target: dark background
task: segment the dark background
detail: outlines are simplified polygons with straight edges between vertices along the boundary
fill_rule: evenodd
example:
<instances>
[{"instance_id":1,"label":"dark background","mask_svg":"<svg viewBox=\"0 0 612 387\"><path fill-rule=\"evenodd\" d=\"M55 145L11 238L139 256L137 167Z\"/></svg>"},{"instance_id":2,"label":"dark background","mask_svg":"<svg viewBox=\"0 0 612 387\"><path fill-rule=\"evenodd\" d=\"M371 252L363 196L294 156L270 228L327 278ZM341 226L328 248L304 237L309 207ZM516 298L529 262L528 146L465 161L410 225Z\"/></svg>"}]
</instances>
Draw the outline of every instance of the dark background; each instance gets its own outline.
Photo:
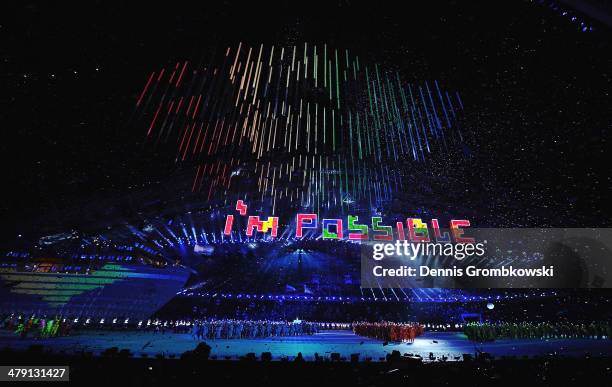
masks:
<instances>
[{"instance_id":1,"label":"dark background","mask_svg":"<svg viewBox=\"0 0 612 387\"><path fill-rule=\"evenodd\" d=\"M491 199L482 202L483 211L498 212L524 226L611 226L609 132L612 120L610 28L584 17L595 30L587 32L546 5L527 1L440 1L414 2L361 2L345 1L318 2L149 2L124 4L116 2L3 2L1 16L2 100L0 142L3 193L0 208L1 228L10 239L25 230L24 222L41 214L60 214L72 205L125 195L134 189L152 189L176 172L171 154L157 153L143 146L145 129L130 123L136 99L150 72L167 63L200 58L208 52L241 42L256 44L324 43L346 48L413 76L414 80L437 79L452 90L460 90L466 110L465 129L473 134L471 167L479 177L478 194Z\"/></svg>"}]
</instances>

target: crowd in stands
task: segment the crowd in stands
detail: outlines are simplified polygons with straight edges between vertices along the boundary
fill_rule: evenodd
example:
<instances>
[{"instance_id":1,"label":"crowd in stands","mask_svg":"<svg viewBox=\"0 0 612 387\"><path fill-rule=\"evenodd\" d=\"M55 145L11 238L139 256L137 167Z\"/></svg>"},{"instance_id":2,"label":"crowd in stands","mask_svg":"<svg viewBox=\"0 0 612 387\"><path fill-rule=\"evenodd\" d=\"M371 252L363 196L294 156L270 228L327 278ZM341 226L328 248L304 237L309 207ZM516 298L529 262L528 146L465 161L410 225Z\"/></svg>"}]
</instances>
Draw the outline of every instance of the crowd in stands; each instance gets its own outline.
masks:
<instances>
[{"instance_id":1,"label":"crowd in stands","mask_svg":"<svg viewBox=\"0 0 612 387\"><path fill-rule=\"evenodd\" d=\"M335 321L349 323L353 321L368 321L375 317L381 321L419 321L434 324L462 324L464 314L479 314L483 321L499 321L514 322L531 321L535 322L564 321L587 323L600 320L607 321L612 320L612 298L602 289L583 289L575 291L559 291L559 295L552 297L537 297L537 291L515 292L516 298L501 300L493 299L494 309L487 309L488 300L476 301L436 302L396 302L392 299L375 302L343 302L234 299L177 297L161 309L156 316L162 319L182 318L193 319L212 317L219 319L260 320L289 320L297 316L309 321Z\"/></svg>"},{"instance_id":2,"label":"crowd in stands","mask_svg":"<svg viewBox=\"0 0 612 387\"><path fill-rule=\"evenodd\" d=\"M502 338L513 339L538 339L561 338L588 338L609 339L612 334L612 325L608 322L602 322L586 324L565 322L561 323L533 323L529 322L515 323L504 322L492 323L477 323L475 322L464 325L464 332L469 339L475 341L491 341Z\"/></svg>"},{"instance_id":3,"label":"crowd in stands","mask_svg":"<svg viewBox=\"0 0 612 387\"><path fill-rule=\"evenodd\" d=\"M353 330L355 334L366 337L369 337L385 341L402 342L412 343L416 337L422 335L424 332L424 326L418 323L410 322L406 323L386 322L355 322L353 325Z\"/></svg>"}]
</instances>

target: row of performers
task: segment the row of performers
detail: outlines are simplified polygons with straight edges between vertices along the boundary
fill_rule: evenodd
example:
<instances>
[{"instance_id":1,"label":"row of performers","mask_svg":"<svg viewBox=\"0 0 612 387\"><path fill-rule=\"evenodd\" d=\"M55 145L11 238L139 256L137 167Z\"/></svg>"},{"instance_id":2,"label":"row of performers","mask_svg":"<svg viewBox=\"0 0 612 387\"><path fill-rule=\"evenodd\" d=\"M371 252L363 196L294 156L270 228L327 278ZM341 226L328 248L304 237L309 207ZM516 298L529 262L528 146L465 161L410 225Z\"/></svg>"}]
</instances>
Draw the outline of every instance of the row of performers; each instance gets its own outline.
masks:
<instances>
[{"instance_id":1,"label":"row of performers","mask_svg":"<svg viewBox=\"0 0 612 387\"><path fill-rule=\"evenodd\" d=\"M416 338L424 333L424 326L418 323L410 322L405 323L387 322L356 322L352 324L354 333L361 336L373 338L386 341L399 342L407 342L412 343Z\"/></svg>"},{"instance_id":2,"label":"row of performers","mask_svg":"<svg viewBox=\"0 0 612 387\"><path fill-rule=\"evenodd\" d=\"M263 320L254 321L246 320L240 320L224 319L222 320L195 320L192 326L192 336L196 339L200 340L205 339L229 339L256 338L278 336L293 336L310 335L315 334L318 330L318 324L302 321L294 322Z\"/></svg>"},{"instance_id":3,"label":"row of performers","mask_svg":"<svg viewBox=\"0 0 612 387\"><path fill-rule=\"evenodd\" d=\"M550 322L526 322L514 323L506 322L488 323L490 322L480 323L473 322L465 325L464 332L469 339L475 341L492 341L498 339L524 339L581 338L579 339L589 338L610 339L612 336L612 323L604 321L602 322L594 322L587 324L580 323L562 322L548 323Z\"/></svg>"},{"instance_id":4,"label":"row of performers","mask_svg":"<svg viewBox=\"0 0 612 387\"><path fill-rule=\"evenodd\" d=\"M15 334L25 339L29 335L38 338L44 338L60 336L65 336L69 334L72 328L72 323L65 318L55 317L39 317L34 315L28 318L12 314L3 319L2 324L2 328L9 330L13 330Z\"/></svg>"}]
</instances>

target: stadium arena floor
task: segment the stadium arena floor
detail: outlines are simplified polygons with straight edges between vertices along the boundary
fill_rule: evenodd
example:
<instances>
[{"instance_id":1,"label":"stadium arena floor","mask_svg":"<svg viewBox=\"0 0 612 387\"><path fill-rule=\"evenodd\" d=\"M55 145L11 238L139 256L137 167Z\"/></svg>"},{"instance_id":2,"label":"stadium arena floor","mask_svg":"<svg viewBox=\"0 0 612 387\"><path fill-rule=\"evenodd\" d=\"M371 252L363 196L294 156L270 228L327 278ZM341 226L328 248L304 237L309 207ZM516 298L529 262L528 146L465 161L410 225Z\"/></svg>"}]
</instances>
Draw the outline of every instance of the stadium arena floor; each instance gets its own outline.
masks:
<instances>
[{"instance_id":1,"label":"stadium arena floor","mask_svg":"<svg viewBox=\"0 0 612 387\"><path fill-rule=\"evenodd\" d=\"M368 357L373 361L380 361L394 350L409 354L420 355L427 362L430 352L436 357L447 356L449 361L458 360L465 353L474 354L477 349L487 352L494 356L538 356L550 354L573 357L579 357L589 354L593 356L612 356L612 344L610 340L598 339L502 340L476 345L468 340L462 333L440 332L428 332L416 339L413 344L390 343L386 345L381 341L358 336L349 331L325 331L312 336L290 337L274 337L262 339L222 340L208 340L207 342L212 348L210 357L218 359L236 359L250 352L260 356L262 352L271 352L274 361L286 357L293 359L297 353L301 352L306 360L313 360L315 352L325 357L335 352L348 359L352 353L359 353L361 361ZM47 339L20 338L9 332L0 332L0 349L26 350L32 345L43 345L45 350L62 351L67 353L92 352L97 355L111 347L130 350L136 356L155 356L159 354L179 356L184 352L195 348L197 344L190 334L107 331L90 331L67 337Z\"/></svg>"}]
</instances>

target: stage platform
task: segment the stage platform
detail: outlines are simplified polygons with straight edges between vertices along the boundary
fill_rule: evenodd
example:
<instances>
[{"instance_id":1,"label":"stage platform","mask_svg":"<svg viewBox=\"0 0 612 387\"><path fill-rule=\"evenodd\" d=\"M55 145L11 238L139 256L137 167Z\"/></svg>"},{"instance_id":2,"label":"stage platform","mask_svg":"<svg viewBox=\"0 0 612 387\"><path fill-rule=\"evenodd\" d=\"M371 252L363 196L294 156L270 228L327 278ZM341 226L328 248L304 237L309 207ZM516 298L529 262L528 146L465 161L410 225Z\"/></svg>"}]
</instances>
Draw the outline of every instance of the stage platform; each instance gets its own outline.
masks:
<instances>
[{"instance_id":1,"label":"stage platform","mask_svg":"<svg viewBox=\"0 0 612 387\"><path fill-rule=\"evenodd\" d=\"M209 340L205 341L212 347L211 357L221 360L228 359L236 359L252 351L259 357L262 352L271 352L274 361L286 357L293 359L300 351L306 360L313 360L315 352L324 358L335 352L348 359L352 353L359 353L361 361L369 357L373 361L381 361L394 350L423 357L424 361L428 361L431 352L437 359L444 355L449 361L458 360L465 353L474 354L477 349L487 352L497 357L504 356L537 356L551 354L574 357L579 357L589 354L593 356L612 356L612 340L600 339L503 340L481 344L472 343L461 333L439 332L428 332L415 340L413 344L390 343L384 346L382 341L357 336L350 331L324 331L312 336L290 337L274 337L261 339L221 340ZM150 358L159 354L179 356L184 352L195 348L198 343L190 334L108 331L96 331L82 332L74 336L46 339L21 339L10 332L2 331L0 335L0 349L26 350L32 345L38 344L44 346L45 350L62 351L67 353L92 352L97 355L110 347L127 348L137 357L147 354Z\"/></svg>"}]
</instances>

